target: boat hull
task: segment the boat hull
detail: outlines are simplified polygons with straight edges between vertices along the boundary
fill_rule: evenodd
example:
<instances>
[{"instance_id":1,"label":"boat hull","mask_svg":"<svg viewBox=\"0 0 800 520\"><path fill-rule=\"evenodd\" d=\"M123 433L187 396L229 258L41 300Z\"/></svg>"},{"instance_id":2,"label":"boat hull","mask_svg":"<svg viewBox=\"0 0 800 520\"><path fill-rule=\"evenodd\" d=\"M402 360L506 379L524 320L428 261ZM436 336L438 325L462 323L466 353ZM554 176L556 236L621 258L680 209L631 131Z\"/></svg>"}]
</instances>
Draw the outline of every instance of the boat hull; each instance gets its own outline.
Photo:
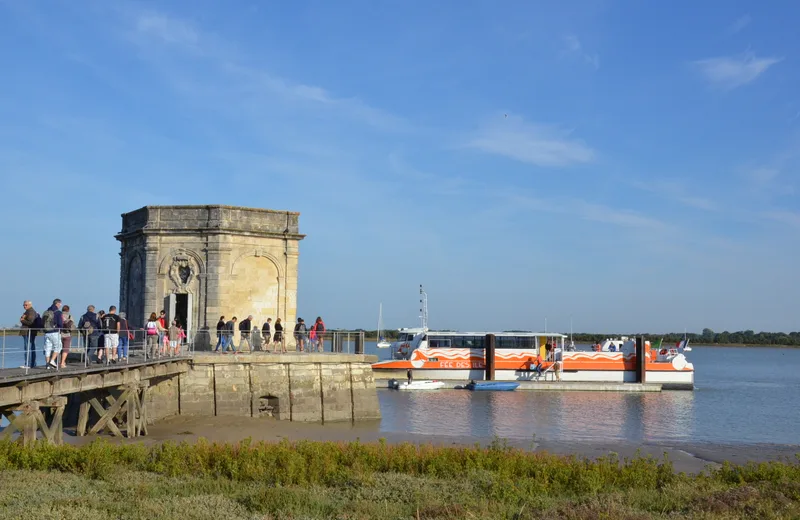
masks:
<instances>
[{"instance_id":1,"label":"boat hull","mask_svg":"<svg viewBox=\"0 0 800 520\"><path fill-rule=\"evenodd\" d=\"M429 380L424 380L420 381L416 381L399 383L396 387L396 389L401 390L406 390L410 391L415 390L436 390L444 388L446 385L443 381Z\"/></svg>"},{"instance_id":2,"label":"boat hull","mask_svg":"<svg viewBox=\"0 0 800 520\"><path fill-rule=\"evenodd\" d=\"M495 381L484 381L482 382L476 382L467 384L465 388L471 391L514 391L519 386L519 382L505 381L501 382Z\"/></svg>"}]
</instances>

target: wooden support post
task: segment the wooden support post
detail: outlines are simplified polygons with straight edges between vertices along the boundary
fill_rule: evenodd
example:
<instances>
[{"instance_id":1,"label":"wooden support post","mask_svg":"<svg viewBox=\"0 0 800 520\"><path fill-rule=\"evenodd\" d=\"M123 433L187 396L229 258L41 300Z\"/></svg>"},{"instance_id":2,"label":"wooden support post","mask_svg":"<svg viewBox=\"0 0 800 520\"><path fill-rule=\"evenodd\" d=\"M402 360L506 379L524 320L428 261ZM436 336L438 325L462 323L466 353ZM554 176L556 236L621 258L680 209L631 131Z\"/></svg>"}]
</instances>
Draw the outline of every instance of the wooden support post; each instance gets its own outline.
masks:
<instances>
[{"instance_id":1,"label":"wooden support post","mask_svg":"<svg viewBox=\"0 0 800 520\"><path fill-rule=\"evenodd\" d=\"M90 406L88 394L84 393L80 393L81 397L83 400L80 405L78 421L77 425L76 432L78 436L85 436L87 431L88 419L89 421Z\"/></svg>"},{"instance_id":2,"label":"wooden support post","mask_svg":"<svg viewBox=\"0 0 800 520\"><path fill-rule=\"evenodd\" d=\"M46 441L52 444L61 444L63 440L63 431L62 420L64 408L67 402L67 397L51 397L40 401L28 401L1 412L0 414L9 421L9 425L4 429L2 439L8 439L17 430L20 434L19 439L26 447L34 444L37 438L37 432L40 428ZM50 408L53 412L49 426L40 408Z\"/></svg>"},{"instance_id":3,"label":"wooden support post","mask_svg":"<svg viewBox=\"0 0 800 520\"><path fill-rule=\"evenodd\" d=\"M641 336L635 338L636 369L636 382L641 384L646 383L646 369L645 344L645 338Z\"/></svg>"},{"instance_id":4,"label":"wooden support post","mask_svg":"<svg viewBox=\"0 0 800 520\"><path fill-rule=\"evenodd\" d=\"M136 425L136 404L138 401L138 396L140 392L138 390L128 399L127 406L127 429L126 433L128 438L132 438L137 436Z\"/></svg>"}]
</instances>

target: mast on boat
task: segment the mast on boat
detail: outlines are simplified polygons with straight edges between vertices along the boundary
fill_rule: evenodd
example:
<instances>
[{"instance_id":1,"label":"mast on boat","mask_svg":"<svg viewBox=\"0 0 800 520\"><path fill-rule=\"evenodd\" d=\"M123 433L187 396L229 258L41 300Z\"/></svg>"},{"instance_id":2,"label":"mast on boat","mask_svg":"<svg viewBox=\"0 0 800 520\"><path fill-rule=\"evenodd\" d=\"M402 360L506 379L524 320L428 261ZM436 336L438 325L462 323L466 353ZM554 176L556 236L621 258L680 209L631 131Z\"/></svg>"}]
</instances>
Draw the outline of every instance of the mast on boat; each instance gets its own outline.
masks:
<instances>
[{"instance_id":1,"label":"mast on boat","mask_svg":"<svg viewBox=\"0 0 800 520\"><path fill-rule=\"evenodd\" d=\"M422 327L424 331L428 331L428 316L427 295L423 289L423 285L420 285L420 300L421 308L420 310L421 314L420 319L421 317Z\"/></svg>"}]
</instances>

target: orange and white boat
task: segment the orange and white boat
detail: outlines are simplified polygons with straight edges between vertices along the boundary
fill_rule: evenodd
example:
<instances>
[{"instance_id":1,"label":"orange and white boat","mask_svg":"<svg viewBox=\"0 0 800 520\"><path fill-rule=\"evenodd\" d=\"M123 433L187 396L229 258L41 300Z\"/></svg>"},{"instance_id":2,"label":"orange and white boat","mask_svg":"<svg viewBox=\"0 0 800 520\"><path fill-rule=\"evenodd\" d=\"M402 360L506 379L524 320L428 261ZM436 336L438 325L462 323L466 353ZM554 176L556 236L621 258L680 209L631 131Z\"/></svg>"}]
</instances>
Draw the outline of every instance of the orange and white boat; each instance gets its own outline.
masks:
<instances>
[{"instance_id":1,"label":"orange and white boat","mask_svg":"<svg viewBox=\"0 0 800 520\"><path fill-rule=\"evenodd\" d=\"M591 351L577 351L565 348L566 335L548 332L495 332L495 379L503 381L521 381L537 379L537 372L532 369L538 354L542 356L544 377L569 382L600 382L619 383L636 381L636 352L634 339L626 338L607 340ZM399 338L391 347L391 359L374 363L372 367L376 377L405 379L408 369L412 369L415 378L446 380L483 380L485 375L485 338L488 332L446 332L430 331L424 327L416 329L399 329ZM694 367L677 347L652 349L647 341L645 345L646 364L646 383L660 383L663 389L694 389Z\"/></svg>"}]
</instances>

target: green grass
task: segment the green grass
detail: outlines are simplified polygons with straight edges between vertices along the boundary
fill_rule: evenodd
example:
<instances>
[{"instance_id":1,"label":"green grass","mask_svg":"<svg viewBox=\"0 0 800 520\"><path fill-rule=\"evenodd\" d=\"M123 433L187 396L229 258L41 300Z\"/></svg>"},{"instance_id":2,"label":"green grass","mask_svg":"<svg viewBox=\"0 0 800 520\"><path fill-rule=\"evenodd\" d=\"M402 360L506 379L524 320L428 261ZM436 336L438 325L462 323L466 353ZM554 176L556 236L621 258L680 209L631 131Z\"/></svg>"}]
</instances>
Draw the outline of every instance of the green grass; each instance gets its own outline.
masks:
<instances>
[{"instance_id":1,"label":"green grass","mask_svg":"<svg viewBox=\"0 0 800 520\"><path fill-rule=\"evenodd\" d=\"M417 519L501 519L568 518L572 519L729 518L800 518L800 468L797 464L769 463L736 466L727 464L717 470L694 476L675 473L669 461L641 458L620 461L613 456L595 461L517 450L498 442L488 448L464 448L379 444L302 442L218 444L166 443L149 447L139 444L122 445L100 441L81 447L40 445L28 450L15 443L0 441L0 518L73 518L83 520L115 518L180 519L238 519L242 518L291 519Z\"/></svg>"}]
</instances>

